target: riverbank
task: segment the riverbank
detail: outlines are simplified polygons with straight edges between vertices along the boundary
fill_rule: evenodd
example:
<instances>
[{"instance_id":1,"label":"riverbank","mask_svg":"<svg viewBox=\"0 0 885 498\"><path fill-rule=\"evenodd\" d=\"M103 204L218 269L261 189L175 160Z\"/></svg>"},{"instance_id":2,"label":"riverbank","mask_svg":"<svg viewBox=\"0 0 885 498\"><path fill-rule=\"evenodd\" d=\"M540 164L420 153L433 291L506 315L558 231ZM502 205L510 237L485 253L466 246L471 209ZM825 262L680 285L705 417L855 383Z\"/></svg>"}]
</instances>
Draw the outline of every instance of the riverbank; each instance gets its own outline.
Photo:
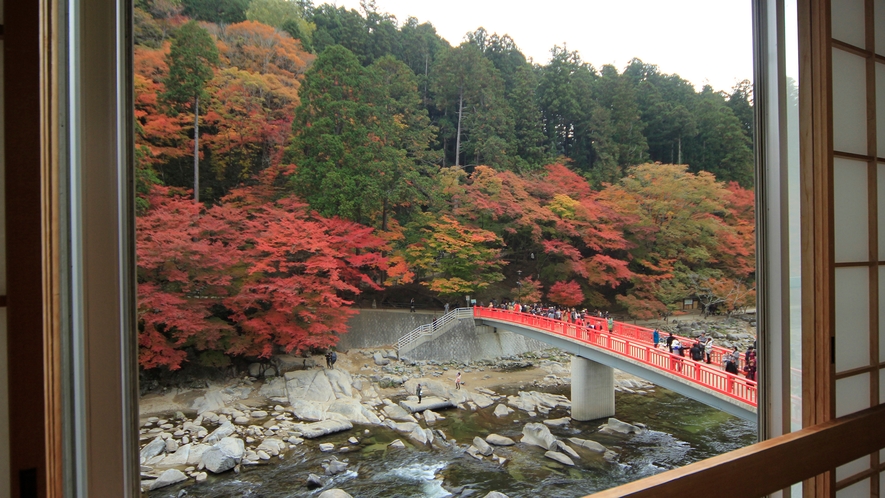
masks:
<instances>
[{"instance_id":1,"label":"riverbank","mask_svg":"<svg viewBox=\"0 0 885 498\"><path fill-rule=\"evenodd\" d=\"M619 442L611 449L601 445L596 428L581 424L582 430L551 435L545 428L570 427L569 410L570 356L555 349L469 364L450 362L401 362L390 349L354 349L339 352L335 369L325 369L323 356L308 358L281 357L266 365L252 365L248 375L198 388L182 388L147 394L141 398L142 484L144 490L157 490L176 484L197 493L202 482L234 479L243 469L264 468L300 459L304 477L291 485L304 490L330 488L343 473L357 480L360 473L349 468L347 453L358 452L362 456L375 451L428 451L451 458L464 457L487 461L505 469L529 458L540 458L550 465L588 471L617 461ZM616 389L627 396L652 396L656 388L645 381L616 371ZM520 443L514 447L498 447L488 440L490 433L504 433ZM711 321L708 333L722 335L739 324ZM685 336L698 329L692 321L671 325ZM483 421L484 429L464 430L470 417ZM417 405L416 386L422 384L423 404ZM454 378L460 371L464 386L455 390ZM592 455L586 454L587 446L602 450ZM546 453L531 456L541 445ZM644 430L642 424L624 426ZM593 434L595 440L585 439L584 434ZM567 395L549 394L557 389Z\"/></svg>"}]
</instances>

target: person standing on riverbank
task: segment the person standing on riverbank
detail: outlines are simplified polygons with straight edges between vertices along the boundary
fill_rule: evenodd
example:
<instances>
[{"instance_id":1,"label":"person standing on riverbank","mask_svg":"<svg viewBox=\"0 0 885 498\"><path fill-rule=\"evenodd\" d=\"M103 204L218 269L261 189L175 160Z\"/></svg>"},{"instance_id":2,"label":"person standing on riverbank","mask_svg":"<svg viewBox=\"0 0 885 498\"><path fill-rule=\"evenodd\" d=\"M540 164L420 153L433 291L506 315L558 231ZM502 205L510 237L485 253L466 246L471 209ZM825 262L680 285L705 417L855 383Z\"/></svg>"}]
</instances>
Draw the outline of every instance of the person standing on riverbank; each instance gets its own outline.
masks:
<instances>
[{"instance_id":1,"label":"person standing on riverbank","mask_svg":"<svg viewBox=\"0 0 885 498\"><path fill-rule=\"evenodd\" d=\"M410 303L410 312L412 312L412 313L416 311L415 308L415 299L413 298L411 298Z\"/></svg>"},{"instance_id":2,"label":"person standing on riverbank","mask_svg":"<svg viewBox=\"0 0 885 498\"><path fill-rule=\"evenodd\" d=\"M456 390L460 390L462 382L461 373L459 371L455 379L455 386Z\"/></svg>"},{"instance_id":3,"label":"person standing on riverbank","mask_svg":"<svg viewBox=\"0 0 885 498\"><path fill-rule=\"evenodd\" d=\"M416 393L416 394L418 398L418 404L421 404L422 402L422 389L421 384L417 384Z\"/></svg>"}]
</instances>

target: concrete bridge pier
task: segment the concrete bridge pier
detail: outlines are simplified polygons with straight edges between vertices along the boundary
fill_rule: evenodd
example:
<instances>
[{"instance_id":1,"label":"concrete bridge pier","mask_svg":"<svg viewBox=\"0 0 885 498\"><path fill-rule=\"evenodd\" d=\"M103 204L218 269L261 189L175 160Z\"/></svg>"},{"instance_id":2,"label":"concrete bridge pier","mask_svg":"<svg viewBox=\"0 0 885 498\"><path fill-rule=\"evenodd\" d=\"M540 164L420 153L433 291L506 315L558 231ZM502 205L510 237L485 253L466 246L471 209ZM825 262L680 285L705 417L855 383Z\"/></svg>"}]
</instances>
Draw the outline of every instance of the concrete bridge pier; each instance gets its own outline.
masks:
<instances>
[{"instance_id":1,"label":"concrete bridge pier","mask_svg":"<svg viewBox=\"0 0 885 498\"><path fill-rule=\"evenodd\" d=\"M573 420L584 421L615 416L614 368L605 365L579 356L573 356L571 364L571 416Z\"/></svg>"}]
</instances>

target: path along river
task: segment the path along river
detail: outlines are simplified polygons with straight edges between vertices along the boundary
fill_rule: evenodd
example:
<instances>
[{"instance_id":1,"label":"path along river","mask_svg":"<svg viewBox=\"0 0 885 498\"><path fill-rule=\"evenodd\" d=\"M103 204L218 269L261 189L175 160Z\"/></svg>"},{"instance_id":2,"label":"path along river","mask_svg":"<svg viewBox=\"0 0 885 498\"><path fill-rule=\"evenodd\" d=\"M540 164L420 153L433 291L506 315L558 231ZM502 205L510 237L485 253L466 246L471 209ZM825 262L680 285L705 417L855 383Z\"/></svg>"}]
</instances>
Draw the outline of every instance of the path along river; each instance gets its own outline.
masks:
<instances>
[{"instance_id":1,"label":"path along river","mask_svg":"<svg viewBox=\"0 0 885 498\"><path fill-rule=\"evenodd\" d=\"M341 488L355 497L443 497L458 493L480 497L494 489L511 497L573 497L586 495L752 444L756 439L756 426L665 389L658 388L644 394L616 393L617 418L626 422L646 424L648 431L625 436L600 434L596 431L604 421L574 422L550 431L560 439L572 437L594 440L617 452L617 460L611 464L600 457L579 459L574 467L567 467L544 457L544 449L521 444L496 449L496 453L509 459L503 466L488 460L478 461L463 451L475 437L496 433L520 441L524 424L568 416L565 410L555 410L545 416L532 418L520 410L502 419L494 416L491 408L475 411L451 409L439 412L447 418L433 425L458 443L445 448L416 447L407 438L384 427L370 427L367 435L363 427L311 441L287 453L285 459L258 466L244 466L238 476L230 473L209 477L208 482L192 485L177 485L150 493L151 498L177 497L185 488L189 497L261 497L265 498L315 496L326 489ZM350 436L361 438L359 447L352 452L336 454L337 459L348 462L348 471L336 476L323 488L310 490L304 486L309 473L323 475L321 464L331 456L316 450L318 443L331 442L338 448L346 445ZM406 449L393 449L386 446L396 438L406 443ZM567 386L546 391L569 395ZM502 389L499 394L512 394L516 392Z\"/></svg>"}]
</instances>

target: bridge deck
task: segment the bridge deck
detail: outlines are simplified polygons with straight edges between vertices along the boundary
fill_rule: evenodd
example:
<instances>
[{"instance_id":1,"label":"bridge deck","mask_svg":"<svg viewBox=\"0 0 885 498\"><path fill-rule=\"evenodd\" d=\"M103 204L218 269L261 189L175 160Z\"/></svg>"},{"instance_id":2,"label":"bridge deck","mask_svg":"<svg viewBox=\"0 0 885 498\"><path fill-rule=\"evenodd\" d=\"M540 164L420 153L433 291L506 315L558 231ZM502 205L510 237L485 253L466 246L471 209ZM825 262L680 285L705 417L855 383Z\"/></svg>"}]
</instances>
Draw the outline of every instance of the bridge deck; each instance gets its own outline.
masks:
<instances>
[{"instance_id":1,"label":"bridge deck","mask_svg":"<svg viewBox=\"0 0 885 498\"><path fill-rule=\"evenodd\" d=\"M712 365L673 354L664 349L656 348L651 339L652 330L627 324L616 323L612 333L608 332L604 319L591 318L585 326L530 314L490 308L473 308L474 318L478 320L486 319L516 325L522 328L532 329L545 335L566 339L570 342L580 343L605 352L615 357L620 357L630 363L658 373L668 379L675 379L696 386L704 391L710 391L720 398L725 398L736 405L743 406L742 415L756 411L757 399L757 383L742 377L725 372L719 368L718 358L725 351L718 347Z\"/></svg>"}]
</instances>

